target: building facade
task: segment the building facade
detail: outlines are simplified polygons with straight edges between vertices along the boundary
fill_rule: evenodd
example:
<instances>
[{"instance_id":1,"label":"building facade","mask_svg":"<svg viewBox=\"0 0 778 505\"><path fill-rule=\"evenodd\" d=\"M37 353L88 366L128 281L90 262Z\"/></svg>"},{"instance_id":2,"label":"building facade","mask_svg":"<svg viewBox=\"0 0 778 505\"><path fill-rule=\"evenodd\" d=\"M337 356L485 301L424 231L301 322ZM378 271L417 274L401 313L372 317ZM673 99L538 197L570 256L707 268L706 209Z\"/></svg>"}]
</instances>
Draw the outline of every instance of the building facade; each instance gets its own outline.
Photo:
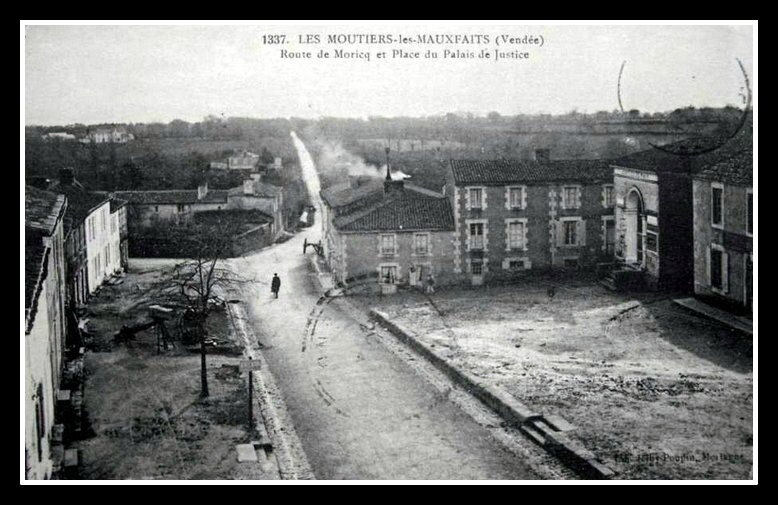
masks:
<instances>
[{"instance_id":1,"label":"building facade","mask_svg":"<svg viewBox=\"0 0 778 505\"><path fill-rule=\"evenodd\" d=\"M89 296L97 290L105 280L124 269L121 252L120 212L121 203L112 202L112 197L106 193L89 192L76 180L72 169L61 169L59 179L48 187L52 191L65 195L68 202L68 210L66 214L66 244L68 272L68 299L73 302L72 307L85 304Z\"/></svg>"},{"instance_id":2,"label":"building facade","mask_svg":"<svg viewBox=\"0 0 778 505\"><path fill-rule=\"evenodd\" d=\"M550 160L545 152L536 161L500 160L490 161L452 160L445 191L454 209L455 228L453 272L469 283L478 285L488 281L513 278L528 270L564 267L570 268L589 267L612 256L615 246L614 209L612 170L603 162L588 160Z\"/></svg>"},{"instance_id":3,"label":"building facade","mask_svg":"<svg viewBox=\"0 0 778 505\"><path fill-rule=\"evenodd\" d=\"M228 190L209 190L207 183L200 184L196 190L126 191L118 191L113 194L114 198L127 202L126 217L130 230L135 229L151 228L160 223L190 223L198 213L207 212L246 210L257 210L272 218L269 231L273 241L282 235L284 228L283 193L281 188L252 179L246 179L242 185Z\"/></svg>"},{"instance_id":4,"label":"building facade","mask_svg":"<svg viewBox=\"0 0 778 505\"><path fill-rule=\"evenodd\" d=\"M25 478L30 479L47 479L51 477L53 469L51 450L55 415L56 395L59 390L66 337L65 301L66 295L64 229L63 220L67 206L65 197L27 186L25 193L25 333L24 337L25 371Z\"/></svg>"},{"instance_id":5,"label":"building facade","mask_svg":"<svg viewBox=\"0 0 778 505\"><path fill-rule=\"evenodd\" d=\"M754 231L753 214L754 210L753 193L753 155L750 147L705 167L695 174L693 184L694 214L694 291L697 296L724 303L751 313L753 305L753 243Z\"/></svg>"},{"instance_id":6,"label":"building facade","mask_svg":"<svg viewBox=\"0 0 778 505\"><path fill-rule=\"evenodd\" d=\"M454 222L450 201L442 195L407 184L400 180L393 181L388 175L385 181L374 180L357 187L347 184L330 187L321 192L323 204L322 212L324 253L336 281L348 286L363 282L384 287L406 286L420 286L432 280L437 284L449 284L456 281L453 270L453 242Z\"/></svg>"},{"instance_id":7,"label":"building facade","mask_svg":"<svg viewBox=\"0 0 778 505\"><path fill-rule=\"evenodd\" d=\"M663 289L687 292L693 292L695 280L695 232L694 219L696 204L693 193L693 178L703 169L726 159L752 141L748 131L744 130L733 139L690 139L643 151L612 161L616 202L616 258L621 264L623 270L639 273L645 285L651 289Z\"/></svg>"},{"instance_id":8,"label":"building facade","mask_svg":"<svg viewBox=\"0 0 778 505\"><path fill-rule=\"evenodd\" d=\"M135 138L133 134L127 132L125 128L121 127L117 127L115 128L99 128L93 131L89 132L82 142L87 143L126 143L131 141Z\"/></svg>"},{"instance_id":9,"label":"building facade","mask_svg":"<svg viewBox=\"0 0 778 505\"><path fill-rule=\"evenodd\" d=\"M209 190L207 183L203 183L195 190L164 190L142 191L118 191L114 193L115 198L126 201L129 207L125 210L130 228L136 227L141 228L149 227L161 221L170 221L178 223L189 222L195 212L227 209L227 190Z\"/></svg>"}]
</instances>

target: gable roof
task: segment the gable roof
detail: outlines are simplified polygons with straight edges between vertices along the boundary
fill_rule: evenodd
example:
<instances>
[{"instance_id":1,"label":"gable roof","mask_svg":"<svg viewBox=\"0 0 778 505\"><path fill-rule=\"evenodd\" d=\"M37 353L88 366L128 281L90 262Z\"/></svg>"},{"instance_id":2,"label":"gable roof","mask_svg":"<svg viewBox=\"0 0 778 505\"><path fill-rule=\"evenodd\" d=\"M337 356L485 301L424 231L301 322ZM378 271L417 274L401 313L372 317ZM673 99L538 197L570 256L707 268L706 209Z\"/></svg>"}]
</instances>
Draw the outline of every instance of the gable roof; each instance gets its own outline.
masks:
<instances>
[{"instance_id":1,"label":"gable roof","mask_svg":"<svg viewBox=\"0 0 778 505\"><path fill-rule=\"evenodd\" d=\"M43 231L46 235L50 235L54 231L57 221L62 217L62 213L65 208L66 199L64 195L54 193L46 191L30 186L25 186L25 223L26 227Z\"/></svg>"},{"instance_id":2,"label":"gable roof","mask_svg":"<svg viewBox=\"0 0 778 505\"><path fill-rule=\"evenodd\" d=\"M50 190L64 195L67 199L67 209L66 214L69 219L66 220L66 228L69 230L71 226L76 225L80 222L84 221L93 210L109 200L108 194L95 193L87 191L81 184L76 181L72 184L62 184L57 180L50 186Z\"/></svg>"},{"instance_id":3,"label":"gable roof","mask_svg":"<svg viewBox=\"0 0 778 505\"><path fill-rule=\"evenodd\" d=\"M228 190L209 190L202 199L198 199L198 190L193 189L191 190L162 190L140 191L118 191L114 193L117 198L125 200L131 204L151 205L168 204L221 203L226 203Z\"/></svg>"},{"instance_id":4,"label":"gable roof","mask_svg":"<svg viewBox=\"0 0 778 505\"><path fill-rule=\"evenodd\" d=\"M487 184L538 183L564 181L594 181L612 178L612 169L605 160L558 160L540 161L518 160L451 160L450 162L455 184Z\"/></svg>"},{"instance_id":5,"label":"gable roof","mask_svg":"<svg viewBox=\"0 0 778 505\"><path fill-rule=\"evenodd\" d=\"M29 334L32 328L43 283L47 276L48 272L48 257L50 249L46 247L42 239L46 235L42 230L26 227L25 230L25 333Z\"/></svg>"},{"instance_id":6,"label":"gable roof","mask_svg":"<svg viewBox=\"0 0 778 505\"><path fill-rule=\"evenodd\" d=\"M427 191L419 191L412 186L406 186L400 190L389 193L371 193L363 197L366 204L357 211L334 218L333 223L336 228L344 232L412 231L418 230L433 231L454 231L454 219L449 198L430 196Z\"/></svg>"}]
</instances>

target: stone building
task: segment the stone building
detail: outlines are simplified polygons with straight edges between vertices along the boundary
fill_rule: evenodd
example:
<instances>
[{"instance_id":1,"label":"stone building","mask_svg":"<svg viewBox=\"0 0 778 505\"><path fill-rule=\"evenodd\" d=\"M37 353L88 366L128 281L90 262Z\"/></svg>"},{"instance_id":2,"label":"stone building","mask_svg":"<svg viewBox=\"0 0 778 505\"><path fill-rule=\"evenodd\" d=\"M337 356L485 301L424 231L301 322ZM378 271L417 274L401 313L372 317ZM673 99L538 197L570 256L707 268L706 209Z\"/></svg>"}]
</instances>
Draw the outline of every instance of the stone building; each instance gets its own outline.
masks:
<instances>
[{"instance_id":1,"label":"stone building","mask_svg":"<svg viewBox=\"0 0 778 505\"><path fill-rule=\"evenodd\" d=\"M694 204L692 180L696 173L727 158L744 145L751 145L751 136L744 130L732 140L710 138L686 140L632 154L612 161L616 202L616 258L622 265L618 272L631 276L652 289L668 289L689 292L693 290L695 266L694 253Z\"/></svg>"},{"instance_id":2,"label":"stone building","mask_svg":"<svg viewBox=\"0 0 778 505\"><path fill-rule=\"evenodd\" d=\"M72 169L61 169L58 180L49 185L49 190L65 195L68 202L68 210L66 214L68 263L69 299L77 305L85 303L89 295L93 294L106 280L116 273L123 271L126 265L122 258L121 235L120 230L121 202L112 202L112 197L108 193L88 191L76 180Z\"/></svg>"},{"instance_id":3,"label":"stone building","mask_svg":"<svg viewBox=\"0 0 778 505\"><path fill-rule=\"evenodd\" d=\"M748 145L733 154L704 167L693 176L694 223L694 292L698 296L751 313L753 302L753 239L754 235L753 214L754 210L753 195L753 155L752 146Z\"/></svg>"},{"instance_id":4,"label":"stone building","mask_svg":"<svg viewBox=\"0 0 778 505\"><path fill-rule=\"evenodd\" d=\"M453 206L455 223L453 272L466 282L476 285L492 280L513 278L528 270L560 267L575 268L592 266L611 257L614 246L613 195L612 171L606 162L592 160L551 160L547 150L541 150L534 161L512 160L452 160L444 191Z\"/></svg>"},{"instance_id":5,"label":"stone building","mask_svg":"<svg viewBox=\"0 0 778 505\"><path fill-rule=\"evenodd\" d=\"M160 221L184 222L189 221L194 213L200 211L221 210L227 207L228 190L209 190L207 183L202 183L197 189L183 190L116 191L114 197L128 202L129 207L127 211L130 228L135 227L141 228L149 227Z\"/></svg>"},{"instance_id":6,"label":"stone building","mask_svg":"<svg viewBox=\"0 0 778 505\"><path fill-rule=\"evenodd\" d=\"M357 187L353 182L333 186L321 192L323 203L322 215L325 254L336 282L351 285L365 280L368 284L382 285L382 289L395 288L399 285L419 285L427 281L431 275L435 283L446 284L456 281L453 270L453 245L454 219L449 199L438 193L408 184L401 180L392 180L388 170L385 181L374 179Z\"/></svg>"},{"instance_id":7,"label":"stone building","mask_svg":"<svg viewBox=\"0 0 778 505\"><path fill-rule=\"evenodd\" d=\"M25 420L25 479L49 479L53 471L52 453L52 435L55 417L56 394L59 390L66 337L65 299L66 295L64 229L63 220L67 206L65 197L28 186L25 190L25 331L23 344L25 360L24 410Z\"/></svg>"}]
</instances>

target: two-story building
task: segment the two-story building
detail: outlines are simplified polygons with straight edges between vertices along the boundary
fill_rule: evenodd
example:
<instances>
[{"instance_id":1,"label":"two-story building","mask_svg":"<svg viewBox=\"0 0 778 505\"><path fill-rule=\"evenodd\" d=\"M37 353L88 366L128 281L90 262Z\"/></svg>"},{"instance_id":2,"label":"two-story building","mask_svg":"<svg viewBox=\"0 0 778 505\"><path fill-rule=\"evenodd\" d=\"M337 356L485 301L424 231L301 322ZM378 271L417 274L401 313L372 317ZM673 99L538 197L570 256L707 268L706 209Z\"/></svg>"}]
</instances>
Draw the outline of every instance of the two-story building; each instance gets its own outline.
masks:
<instances>
[{"instance_id":1,"label":"two-story building","mask_svg":"<svg viewBox=\"0 0 778 505\"><path fill-rule=\"evenodd\" d=\"M117 191L113 194L115 198L128 202L130 208L126 210L130 228L136 227L141 228L149 227L161 221L169 221L181 223L190 221L194 213L201 211L221 210L227 208L228 190L210 190L206 182L199 184L198 189L182 190Z\"/></svg>"},{"instance_id":2,"label":"two-story building","mask_svg":"<svg viewBox=\"0 0 778 505\"><path fill-rule=\"evenodd\" d=\"M123 269L121 253L121 242L118 211L111 213L111 198L105 193L89 192L76 180L72 169L60 169L59 180L55 181L49 186L49 190L66 196L68 203L67 221L68 225L68 249L69 280L72 284L70 291L77 304L85 302L87 297L93 293L110 277Z\"/></svg>"},{"instance_id":3,"label":"two-story building","mask_svg":"<svg viewBox=\"0 0 778 505\"><path fill-rule=\"evenodd\" d=\"M388 169L385 181L374 179L360 186L347 183L334 186L321 191L323 205L322 214L325 255L336 282L348 285L365 280L390 287L402 284L414 286L425 282L432 276L435 283L446 284L456 281L453 270L454 249L453 244L454 216L449 200L440 194L408 184L401 180L392 180Z\"/></svg>"},{"instance_id":4,"label":"two-story building","mask_svg":"<svg viewBox=\"0 0 778 505\"><path fill-rule=\"evenodd\" d=\"M728 156L702 168L693 178L694 224L694 291L697 296L751 312L753 303L753 243L754 231L753 214L754 210L753 191L753 147L749 145Z\"/></svg>"},{"instance_id":5,"label":"two-story building","mask_svg":"<svg viewBox=\"0 0 778 505\"><path fill-rule=\"evenodd\" d=\"M489 280L510 279L527 270L561 267L589 267L611 256L614 248L613 188L612 171L606 162L594 160L550 160L547 150L541 150L536 160L452 160L445 188L446 196L451 200L454 211L455 230L453 271L468 282L477 285Z\"/></svg>"},{"instance_id":6,"label":"two-story building","mask_svg":"<svg viewBox=\"0 0 778 505\"><path fill-rule=\"evenodd\" d=\"M126 143L131 141L135 138L133 134L127 132L126 128L122 127L114 127L112 128L98 128L89 132L85 138L81 140L84 143Z\"/></svg>"},{"instance_id":7,"label":"two-story building","mask_svg":"<svg viewBox=\"0 0 778 505\"><path fill-rule=\"evenodd\" d=\"M51 451L53 426L55 418L56 395L59 390L63 360L66 328L65 309L66 286L65 277L64 217L67 206L66 197L27 186L25 192L25 329L23 346L25 358L24 412L25 416L25 478L30 479L48 479L52 476L53 466Z\"/></svg>"},{"instance_id":8,"label":"two-story building","mask_svg":"<svg viewBox=\"0 0 778 505\"><path fill-rule=\"evenodd\" d=\"M269 235L275 240L284 232L283 189L253 178L247 178L242 185L228 190L209 190L207 182L201 183L197 189L185 190L118 191L113 194L114 198L128 202L127 217L131 229L149 228L160 222L190 223L197 213L206 212L246 210L257 210L272 218Z\"/></svg>"},{"instance_id":9,"label":"two-story building","mask_svg":"<svg viewBox=\"0 0 778 505\"><path fill-rule=\"evenodd\" d=\"M243 185L227 191L227 210L257 210L273 218L271 233L275 240L284 232L283 190L279 187L266 183L254 178L244 180Z\"/></svg>"},{"instance_id":10,"label":"two-story building","mask_svg":"<svg viewBox=\"0 0 778 505\"><path fill-rule=\"evenodd\" d=\"M667 289L690 292L693 288L695 267L694 248L694 218L693 177L701 170L728 158L753 141L747 127L732 139L703 138L685 140L635 153L612 161L616 203L616 259L623 264L622 270L640 275L643 283L652 289Z\"/></svg>"},{"instance_id":11,"label":"two-story building","mask_svg":"<svg viewBox=\"0 0 778 505\"><path fill-rule=\"evenodd\" d=\"M258 165L260 159L260 155L246 151L237 153L232 156L228 157L227 165L230 170L244 170L253 171Z\"/></svg>"}]
</instances>

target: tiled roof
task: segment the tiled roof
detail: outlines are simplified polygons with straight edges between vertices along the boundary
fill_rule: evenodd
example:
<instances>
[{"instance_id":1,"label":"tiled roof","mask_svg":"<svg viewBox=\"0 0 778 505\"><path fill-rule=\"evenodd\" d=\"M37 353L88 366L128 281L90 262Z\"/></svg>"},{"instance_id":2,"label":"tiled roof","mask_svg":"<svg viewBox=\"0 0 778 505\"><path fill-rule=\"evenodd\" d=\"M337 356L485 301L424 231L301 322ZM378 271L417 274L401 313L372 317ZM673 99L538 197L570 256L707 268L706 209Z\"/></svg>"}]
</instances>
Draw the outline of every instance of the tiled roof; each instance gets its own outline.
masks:
<instances>
[{"instance_id":1,"label":"tiled roof","mask_svg":"<svg viewBox=\"0 0 778 505\"><path fill-rule=\"evenodd\" d=\"M26 227L25 232L25 321L26 325L25 329L26 333L30 332L37 311L37 307L43 283L47 275L47 268L49 248L45 247L43 241L44 233L40 230Z\"/></svg>"},{"instance_id":2,"label":"tiled roof","mask_svg":"<svg viewBox=\"0 0 778 505\"><path fill-rule=\"evenodd\" d=\"M751 146L715 163L703 168L694 176L701 179L713 180L740 186L753 186L753 152Z\"/></svg>"},{"instance_id":3,"label":"tiled roof","mask_svg":"<svg viewBox=\"0 0 778 505\"><path fill-rule=\"evenodd\" d=\"M114 194L117 198L128 201L131 204L151 205L166 204L184 204L207 203L227 203L227 198L228 190L209 190L203 198L198 200L198 190L194 189L192 190L163 190L141 191L118 191Z\"/></svg>"},{"instance_id":4,"label":"tiled roof","mask_svg":"<svg viewBox=\"0 0 778 505\"><path fill-rule=\"evenodd\" d=\"M576 180L596 180L612 178L612 170L606 161L596 160L555 160L545 161L507 160L450 160L455 184L501 184L527 182L546 182Z\"/></svg>"},{"instance_id":5,"label":"tiled roof","mask_svg":"<svg viewBox=\"0 0 778 505\"><path fill-rule=\"evenodd\" d=\"M264 198L273 198L280 194L282 190L276 186L258 181L253 181L253 188L254 191L253 196ZM228 190L230 196L250 196L252 195L245 195L243 186L239 186Z\"/></svg>"},{"instance_id":6,"label":"tiled roof","mask_svg":"<svg viewBox=\"0 0 778 505\"><path fill-rule=\"evenodd\" d=\"M454 231L454 218L449 199L432 197L405 187L405 189L396 193L387 194L379 201L351 214L343 215L334 219L334 226L343 232L407 231L420 230L443 231Z\"/></svg>"},{"instance_id":7,"label":"tiled roof","mask_svg":"<svg viewBox=\"0 0 778 505\"><path fill-rule=\"evenodd\" d=\"M69 218L68 222L75 224L85 219L91 211L108 200L107 194L92 193L87 191L79 183L69 184L62 184L55 182L50 188L50 190L64 195L67 199L67 209L66 213Z\"/></svg>"},{"instance_id":8,"label":"tiled roof","mask_svg":"<svg viewBox=\"0 0 778 505\"><path fill-rule=\"evenodd\" d=\"M40 230L48 235L52 233L65 205L65 196L60 194L53 193L30 186L25 186L25 223L27 227Z\"/></svg>"}]
</instances>

